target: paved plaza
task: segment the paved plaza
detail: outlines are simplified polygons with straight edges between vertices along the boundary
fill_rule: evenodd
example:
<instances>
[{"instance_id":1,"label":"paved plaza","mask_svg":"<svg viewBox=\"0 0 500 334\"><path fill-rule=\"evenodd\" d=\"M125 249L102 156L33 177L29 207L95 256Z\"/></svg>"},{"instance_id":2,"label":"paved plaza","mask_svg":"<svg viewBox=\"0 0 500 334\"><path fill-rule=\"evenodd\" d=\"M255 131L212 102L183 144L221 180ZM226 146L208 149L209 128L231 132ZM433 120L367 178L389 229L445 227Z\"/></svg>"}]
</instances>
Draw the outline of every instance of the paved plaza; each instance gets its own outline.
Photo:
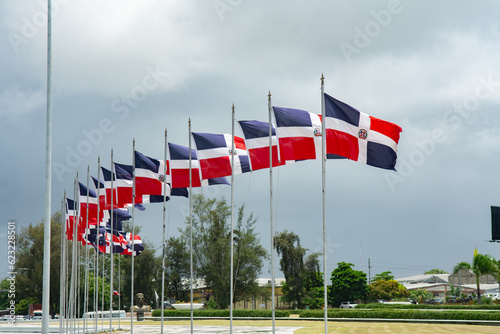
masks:
<instances>
[{"instance_id":1,"label":"paved plaza","mask_svg":"<svg viewBox=\"0 0 500 334\"><path fill-rule=\"evenodd\" d=\"M0 327L0 333L5 334L22 333L29 334L41 332L41 325L37 326L33 324L17 324L13 326L7 326L3 323ZM245 334L256 333L263 334L272 333L272 326L233 326L233 333L238 334ZM230 329L229 326L205 326L195 325L193 328L193 332L199 334L209 334L230 333ZM172 325L164 324L164 334L178 334L191 333L191 329L190 325ZM154 334L161 333L161 329L160 325L134 325L134 333L139 334ZM301 327L275 327L275 334L293 334L295 330L299 329ZM122 331L118 331L115 333L130 334L130 325L121 325L120 327ZM59 327L51 324L50 329L50 333L59 333ZM90 327L87 333L95 333ZM77 333L83 333L83 331L74 331ZM113 328L117 329L117 327L114 323ZM99 325L99 332L101 332L101 328Z\"/></svg>"}]
</instances>

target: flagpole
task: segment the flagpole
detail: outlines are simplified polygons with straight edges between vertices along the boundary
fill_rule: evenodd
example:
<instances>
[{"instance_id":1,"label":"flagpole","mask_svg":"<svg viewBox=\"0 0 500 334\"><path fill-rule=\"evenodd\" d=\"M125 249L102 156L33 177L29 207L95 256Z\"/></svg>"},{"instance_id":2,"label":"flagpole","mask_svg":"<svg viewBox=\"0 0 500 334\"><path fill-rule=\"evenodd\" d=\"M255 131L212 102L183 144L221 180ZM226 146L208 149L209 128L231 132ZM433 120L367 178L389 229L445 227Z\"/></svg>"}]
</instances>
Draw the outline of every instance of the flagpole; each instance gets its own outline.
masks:
<instances>
[{"instance_id":1,"label":"flagpole","mask_svg":"<svg viewBox=\"0 0 500 334\"><path fill-rule=\"evenodd\" d=\"M95 334L98 334L98 317L97 317L99 306L98 308L99 288L98 280L99 268L99 230L101 217L100 216L100 176L100 156L98 156L98 163L97 186L97 203L98 207L97 212L97 220L96 243L96 266L95 289ZM104 260L103 262L103 268L104 266ZM102 278L104 281L104 276Z\"/></svg>"},{"instance_id":2,"label":"flagpole","mask_svg":"<svg viewBox=\"0 0 500 334\"><path fill-rule=\"evenodd\" d=\"M51 231L51 179L52 157L52 105L51 89L52 81L51 77L52 67L52 61L51 46L52 42L51 35L51 0L48 0L47 15L47 99L46 122L46 171L45 175L46 179L45 206L44 243L43 260L43 278L42 301L42 334L49 334L50 293L50 261L51 251L50 247Z\"/></svg>"},{"instance_id":3,"label":"flagpole","mask_svg":"<svg viewBox=\"0 0 500 334\"><path fill-rule=\"evenodd\" d=\"M88 249L86 238L84 237L82 242L85 242L85 273L84 296L84 307L83 312L84 314L88 312L88 289L89 285L88 281L89 277L88 265L89 247ZM89 227L89 194L90 196L89 180L90 168L88 164L87 171L87 176L86 185L87 189L86 198L86 219L84 232L86 236ZM84 315L83 322L84 332L86 332L87 326L87 321Z\"/></svg>"},{"instance_id":4,"label":"flagpole","mask_svg":"<svg viewBox=\"0 0 500 334\"><path fill-rule=\"evenodd\" d=\"M76 264L76 241L77 219L79 210L78 209L78 204L76 186L78 178L78 171L76 174L76 178L74 181L74 198L73 223L72 228L73 226L72 251L72 255L71 278L70 287L69 306L70 314L69 312L70 324L70 329L74 329L75 323L75 298Z\"/></svg>"},{"instance_id":5,"label":"flagpole","mask_svg":"<svg viewBox=\"0 0 500 334\"><path fill-rule=\"evenodd\" d=\"M134 241L135 237L134 235L135 209L134 211L135 203L135 186L136 182L135 177L135 137L133 140L133 155L132 159L133 163L133 183L132 206L132 229L131 233L132 243L131 268L131 334L133 334L133 313L134 293L134 257L135 252L134 247Z\"/></svg>"},{"instance_id":6,"label":"flagpole","mask_svg":"<svg viewBox=\"0 0 500 334\"><path fill-rule=\"evenodd\" d=\"M101 330L104 331L104 297L105 263L105 254L106 253L102 252L102 273L101 296ZM100 176L102 169L101 170L100 160L100 156L98 156L98 193L101 185L100 179L101 180ZM104 189L104 196L105 198L104 203L104 207L103 209L106 209L107 202L106 193L106 189ZM97 249L99 249L101 236L100 237L99 230L98 229L98 233L97 237L99 241L97 245ZM104 239L105 239L105 231L104 233ZM97 334L97 328L96 330L96 334ZM105 244L105 240L104 240L104 244ZM100 204L100 199L99 202ZM100 221L99 224L100 226Z\"/></svg>"},{"instance_id":7,"label":"flagpole","mask_svg":"<svg viewBox=\"0 0 500 334\"><path fill-rule=\"evenodd\" d=\"M65 295L64 291L65 281L63 276L64 274L64 264L65 244L64 240L65 230L66 223L65 222L66 213L65 209L66 201L66 191L64 191L64 195L63 199L61 203L61 231L60 254L60 296L59 303L60 301L59 310L59 333L62 334L63 323L64 305L64 295ZM64 220L63 217L63 212L64 214Z\"/></svg>"},{"instance_id":8,"label":"flagpole","mask_svg":"<svg viewBox=\"0 0 500 334\"><path fill-rule=\"evenodd\" d=\"M165 233L166 225L165 227L166 217L166 187L167 177L166 179L167 171L167 129L165 129L164 136L164 164L165 166L163 184L163 226L162 249L162 280L161 295L162 293L161 300L161 334L163 334L164 328L163 330L164 322L164 304L165 282L165 264L166 248Z\"/></svg>"},{"instance_id":9,"label":"flagpole","mask_svg":"<svg viewBox=\"0 0 500 334\"><path fill-rule=\"evenodd\" d=\"M113 229L114 220L113 216L114 201L113 184L114 172L113 149L111 149L111 214L110 220L111 224L110 229L111 233L110 238L110 329L109 327L110 334L112 334L113 329L112 328L112 322L113 300L113 287L114 255L114 244L113 240L114 228Z\"/></svg>"},{"instance_id":10,"label":"flagpole","mask_svg":"<svg viewBox=\"0 0 500 334\"><path fill-rule=\"evenodd\" d=\"M269 149L270 169L269 167L270 175L270 224L271 246L271 258L272 294L272 330L273 334L275 333L275 279L274 246L274 237L273 214L273 175L272 171L273 165L272 142L272 121L271 117L272 111L271 98L271 94L269 90L268 101L269 130Z\"/></svg>"},{"instance_id":11,"label":"flagpole","mask_svg":"<svg viewBox=\"0 0 500 334\"><path fill-rule=\"evenodd\" d=\"M323 261L324 295L324 318L325 334L329 333L328 332L327 307L328 308L327 292L327 288L326 253L326 143L325 124L326 120L325 117L324 94L324 77L322 73L321 80L321 101L322 123L322 203L323 225Z\"/></svg>"},{"instance_id":12,"label":"flagpole","mask_svg":"<svg viewBox=\"0 0 500 334\"><path fill-rule=\"evenodd\" d=\"M233 285L234 275L234 265L233 261L234 255L233 256L234 242L234 157L235 153L234 136L234 131L235 109L233 102L232 109L232 131L231 162L231 216L231 225L230 262L230 323L230 333L232 334L233 326L233 311L234 289Z\"/></svg>"},{"instance_id":13,"label":"flagpole","mask_svg":"<svg viewBox=\"0 0 500 334\"><path fill-rule=\"evenodd\" d=\"M190 310L191 334L193 334L194 330L193 321L193 239L192 216L192 167L191 136L191 122L190 117L188 121L189 143L189 204L190 210L189 214L190 230L190 299L191 305Z\"/></svg>"}]
</instances>

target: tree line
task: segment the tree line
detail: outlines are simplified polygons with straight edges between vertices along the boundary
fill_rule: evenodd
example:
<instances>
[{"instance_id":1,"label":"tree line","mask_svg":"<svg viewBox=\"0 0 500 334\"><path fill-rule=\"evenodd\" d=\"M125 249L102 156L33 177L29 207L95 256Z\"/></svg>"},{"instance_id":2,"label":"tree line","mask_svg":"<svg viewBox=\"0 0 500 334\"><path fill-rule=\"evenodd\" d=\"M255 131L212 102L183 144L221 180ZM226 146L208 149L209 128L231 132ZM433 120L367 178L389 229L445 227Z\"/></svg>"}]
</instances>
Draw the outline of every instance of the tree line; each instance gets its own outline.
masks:
<instances>
[{"instance_id":1,"label":"tree line","mask_svg":"<svg viewBox=\"0 0 500 334\"><path fill-rule=\"evenodd\" d=\"M256 218L246 214L244 205L238 208L233 236L233 281L230 282L231 209L225 199L212 199L199 195L193 195L193 208L192 231L187 216L184 228L179 229L179 235L165 241L165 300L188 302L190 298L190 240L192 236L194 278L204 283L205 293L198 294L197 301L206 303L211 308L224 309L229 307L231 283L234 289L234 302L258 296L269 299L268 287L258 286L257 279L261 274L264 262L269 259L269 254L262 246L255 230ZM285 277L285 282L281 288L281 301L296 309L321 309L324 305L324 287L323 274L320 270L319 253L306 254L308 250L301 245L299 236L285 229L274 236L275 249L280 259L279 266ZM329 306L338 307L341 302L349 300L370 301L408 298L410 294L388 271L377 275L370 283L365 272L354 270L352 263L340 262L331 274L327 293ZM16 314L26 314L29 304L41 303L42 295L43 222L36 225L30 224L17 234L16 291ZM145 239L143 252L134 258L134 293L142 292L148 304L155 308L160 308L162 281L162 263L163 247L157 247ZM92 248L86 261L82 247L77 258L77 266L80 270L78 280L83 288L87 267L89 280L89 311L93 311L96 277L99 293L97 297L99 310L104 302L105 310L109 309L110 287L110 254L99 254ZM53 316L59 312L61 237L61 229L64 225L64 217L58 212L52 216L51 233L51 269L50 311ZM113 297L114 308L128 310L131 304L131 257L115 254L114 289L121 294ZM489 272L500 278L500 262L488 255L481 255L476 252L471 263L462 262L453 269L469 269L479 276ZM0 283L0 309L5 309L9 302L5 289L9 283L5 277ZM84 312L83 307L84 291L81 287L78 292L80 315ZM71 273L66 272L62 279L70 280ZM124 224L124 229L130 232L130 225ZM134 233L140 233L140 227L136 226ZM67 267L71 267L71 253ZM99 267L94 267L99 256ZM431 273L441 272L436 268Z\"/></svg>"}]
</instances>

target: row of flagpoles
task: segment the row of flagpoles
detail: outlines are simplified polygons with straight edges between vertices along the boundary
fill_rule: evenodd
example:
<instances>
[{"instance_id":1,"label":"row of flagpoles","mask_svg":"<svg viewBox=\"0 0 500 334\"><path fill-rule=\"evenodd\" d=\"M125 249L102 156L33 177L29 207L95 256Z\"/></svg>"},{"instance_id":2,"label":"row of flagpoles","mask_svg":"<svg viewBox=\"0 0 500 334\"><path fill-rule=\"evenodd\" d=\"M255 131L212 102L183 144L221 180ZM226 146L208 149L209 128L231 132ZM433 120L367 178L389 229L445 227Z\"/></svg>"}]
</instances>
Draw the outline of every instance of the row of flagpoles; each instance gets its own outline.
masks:
<instances>
[{"instance_id":1,"label":"row of flagpoles","mask_svg":"<svg viewBox=\"0 0 500 334\"><path fill-rule=\"evenodd\" d=\"M314 159L322 159L323 250L326 246L326 216L325 163L327 159L346 158L384 169L395 170L398 144L401 128L395 124L367 115L325 93L323 76L321 82L321 115L294 108L272 107L270 92L268 106L269 122L255 120L238 121L244 137L235 136L234 104L232 111L232 134L219 134L192 132L189 120L189 147L167 142L166 130L163 161L147 156L137 151L133 142L132 166L116 163L111 152L111 170L98 165L98 178L92 178L95 191L77 182L79 210L75 230L68 232L72 225L67 225L68 238L73 231L73 241L78 240L94 246L97 251L114 254L115 250L132 256L132 276L131 299L134 295L133 279L134 255L140 252L136 247L140 237L134 235L134 209L146 203L163 202L162 281L165 275L165 203L172 196L190 196L193 187L231 184L231 208L234 208L234 175L269 168L270 174L270 205L273 330L275 309L274 300L275 280L273 215L272 202L272 169L293 162ZM125 235L116 230L119 220L115 215L128 206L132 212L127 218L132 218L132 233ZM323 251L325 330L327 321L326 253ZM230 325L232 331L234 279L231 266ZM192 238L191 240L191 304L193 300ZM162 282L162 329L163 333L164 282ZM231 217L231 264L232 260L233 211ZM190 199L190 229L192 229L192 204ZM111 286L113 278L113 256L111 256ZM70 212L69 207L71 200L66 199L66 213ZM191 328L193 323L193 311L191 307ZM231 183L226 180L226 176L231 176ZM133 315L131 325L133 333Z\"/></svg>"}]
</instances>

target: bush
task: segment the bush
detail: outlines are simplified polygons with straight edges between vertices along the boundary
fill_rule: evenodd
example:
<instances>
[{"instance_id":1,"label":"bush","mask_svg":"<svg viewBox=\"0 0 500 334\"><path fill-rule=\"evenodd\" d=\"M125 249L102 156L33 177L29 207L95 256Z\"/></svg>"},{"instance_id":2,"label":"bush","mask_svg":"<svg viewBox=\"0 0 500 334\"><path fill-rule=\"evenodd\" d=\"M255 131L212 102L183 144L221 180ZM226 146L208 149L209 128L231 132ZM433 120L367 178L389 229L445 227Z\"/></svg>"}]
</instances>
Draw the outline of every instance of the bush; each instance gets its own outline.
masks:
<instances>
[{"instance_id":1,"label":"bush","mask_svg":"<svg viewBox=\"0 0 500 334\"><path fill-rule=\"evenodd\" d=\"M500 312L482 311L471 312L459 311L444 311L412 310L382 309L371 310L363 309L352 309L350 310L338 309L328 310L328 318L367 318L390 319L424 319L447 320L485 320L500 321ZM302 318L323 318L323 311L312 310L310 311L303 311L300 316Z\"/></svg>"},{"instance_id":2,"label":"bush","mask_svg":"<svg viewBox=\"0 0 500 334\"><path fill-rule=\"evenodd\" d=\"M359 304L355 307L358 309L447 309L458 310L462 309L485 310L500 310L500 305L495 304L491 305L470 305L466 304L462 305L458 304L443 304L439 305L431 304L394 304L374 303L369 304Z\"/></svg>"},{"instance_id":3,"label":"bush","mask_svg":"<svg viewBox=\"0 0 500 334\"><path fill-rule=\"evenodd\" d=\"M272 310L233 310L233 317L248 317L271 318L272 316ZM202 310L193 310L193 317L230 317L230 310L227 309L223 310L215 310L206 309ZM190 317L190 310L164 310L164 317ZM289 317L291 312L287 310L275 310L275 317ZM158 317L161 316L161 310L157 309L152 312L152 316Z\"/></svg>"}]
</instances>

